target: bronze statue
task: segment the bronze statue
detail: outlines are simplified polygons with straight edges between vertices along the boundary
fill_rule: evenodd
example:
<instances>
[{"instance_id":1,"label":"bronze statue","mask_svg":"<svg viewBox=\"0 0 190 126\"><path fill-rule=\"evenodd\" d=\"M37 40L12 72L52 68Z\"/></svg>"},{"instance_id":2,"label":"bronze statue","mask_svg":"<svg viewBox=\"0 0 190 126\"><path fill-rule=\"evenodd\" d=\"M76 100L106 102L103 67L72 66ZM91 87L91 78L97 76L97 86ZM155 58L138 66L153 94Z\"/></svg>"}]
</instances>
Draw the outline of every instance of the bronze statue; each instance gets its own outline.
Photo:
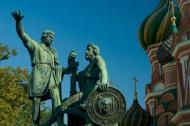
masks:
<instances>
[{"instance_id":1,"label":"bronze statue","mask_svg":"<svg viewBox=\"0 0 190 126\"><path fill-rule=\"evenodd\" d=\"M101 56L100 57L100 52L99 47L93 44L88 44L86 50L85 54L85 58L88 62L89 60L89 65L83 70L81 72L77 73L77 68L79 64L79 63L75 61L76 56L76 52L72 51L71 50L70 54L68 58L68 66L72 75L71 76L71 82L70 97L67 99L63 100L62 107L62 112L68 114L68 126L89 126L96 125L89 117L85 108L86 101L89 95L96 90L103 91L107 89L109 85L108 79L108 75L106 66L105 62ZM43 126L51 125L55 121L55 117L60 114L60 113L59 109L58 111L53 113L50 118ZM79 91L77 94L76 87L77 81L79 85Z\"/></svg>"},{"instance_id":2,"label":"bronze statue","mask_svg":"<svg viewBox=\"0 0 190 126\"><path fill-rule=\"evenodd\" d=\"M124 114L126 109L125 99L121 93L116 89L110 85L105 61L100 54L100 50L98 46L93 44L88 44L86 48L85 58L89 63L85 69L77 73L79 63L75 61L76 56L76 52L71 51L68 59L68 68L64 68L59 65L57 54L55 49L51 47L55 34L52 30L47 30L43 31L41 38L41 42L37 42L28 36L24 31L22 24L22 19L25 17L21 15L20 11L16 11L11 13L16 21L16 28L18 35L29 52L32 66L32 71L30 79L30 83L29 98L33 100L33 111L32 117L34 125L39 125L40 107L40 101L45 100L51 98L52 100L53 111L48 121L40 126L49 126L56 121L59 126L65 125L63 123L63 117L64 113L68 113L68 126L117 126L117 124ZM64 74L71 74L71 80L70 97L64 99L61 104L60 93L60 84ZM79 91L76 90L77 81L79 86Z\"/></svg>"},{"instance_id":3,"label":"bronze statue","mask_svg":"<svg viewBox=\"0 0 190 126\"><path fill-rule=\"evenodd\" d=\"M44 30L41 37L41 42L38 42L34 40L28 35L26 34L22 25L22 20L25 16L21 15L20 11L14 11L14 12L10 14L13 16L16 22L16 30L25 47L26 47L30 55L32 69L30 81L30 85L29 96L33 101L32 113L32 117L34 125L39 125L40 107L40 101L43 100L50 98L52 99L52 103L53 109L61 105L59 90L60 83L62 79L63 74L68 73L68 69L65 69L59 65L57 54L56 50L55 49L51 47L55 34L53 31L49 30ZM61 126L63 122L62 114L57 117L57 122L59 126Z\"/></svg>"},{"instance_id":4,"label":"bronze statue","mask_svg":"<svg viewBox=\"0 0 190 126\"><path fill-rule=\"evenodd\" d=\"M67 113L68 115L68 126L117 126L117 124L122 118L125 113L126 109L126 105L124 96L122 95L120 91L110 85L106 66L105 62L100 55L98 46L93 44L89 44L86 49L85 58L89 61L89 65L85 69L78 73L77 72L77 68L79 63L75 61L76 56L76 52L72 51L71 52L68 59L68 64L71 75L71 82L70 97L64 99L60 108L52 114L48 121L41 126L48 126L56 121L56 117L60 114ZM76 85L78 81L79 87L79 91L76 90Z\"/></svg>"},{"instance_id":5,"label":"bronze statue","mask_svg":"<svg viewBox=\"0 0 190 126\"><path fill-rule=\"evenodd\" d=\"M98 46L93 44L88 44L86 50L85 55L85 59L90 62L89 63L86 68L78 73L78 79L79 87L80 91L84 93L83 98L82 96L81 102L84 102L90 93L98 88L98 89L102 91L106 89L109 85L108 73L107 71L106 64L104 60L100 54L100 50Z\"/></svg>"},{"instance_id":6,"label":"bronze statue","mask_svg":"<svg viewBox=\"0 0 190 126\"><path fill-rule=\"evenodd\" d=\"M71 126L85 126L96 125L96 124L92 122L88 116L86 111L85 108L85 103L89 95L94 91L98 89L102 91L106 89L108 86L109 85L108 80L108 75L106 65L104 59L100 56L100 52L99 47L93 44L88 44L86 50L85 55L85 59L90 62L89 63L86 68L78 73L78 75L75 71L72 75L75 78L71 77L71 96L76 94L74 93L78 92L76 90L76 81L78 81L79 86L79 90L82 94L80 98L77 102L76 102L70 106L64 111L68 113L68 125ZM74 59L72 60L70 60L70 64L74 64ZM75 68L74 70L76 71L77 69ZM69 56L72 57L72 55ZM78 66L76 65L75 65L76 67Z\"/></svg>"},{"instance_id":7,"label":"bronze statue","mask_svg":"<svg viewBox=\"0 0 190 126\"><path fill-rule=\"evenodd\" d=\"M92 108L93 101L98 102L99 102L95 109L99 111L96 112L101 116L105 116L102 114L108 115L114 117L113 115L107 114L109 113L113 114L110 109L111 105L113 105L113 101L120 101L109 96L105 93L108 88L110 86L106 64L104 60L101 56L100 54L100 50L98 46L93 44L88 44L86 50L85 55L85 59L90 62L89 63L85 69L79 72L76 76L76 80L78 81L80 93L82 93L83 94L77 94L70 97L70 98L76 97L78 95L79 99L77 99L78 101L73 104L63 111L69 114L68 118L69 116L68 122L69 126L97 126L104 123L101 119L99 120L92 120L89 116L93 117L92 112L93 106ZM117 122L113 120L113 117L108 119L112 119L112 123L113 122L110 126L116 126ZM72 86L71 90L72 92L76 92L76 87ZM125 102L122 109L122 111L125 111ZM71 85L76 85L76 82L72 81ZM117 92L121 97L121 99L125 99L121 95ZM116 91L115 90L111 93L115 93ZM119 107L117 110L121 110ZM101 96L99 97L97 99L97 96ZM113 89L112 87L111 90ZM69 100L72 101L71 99ZM64 107L64 102L63 105ZM117 116L120 117L122 116Z\"/></svg>"}]
</instances>

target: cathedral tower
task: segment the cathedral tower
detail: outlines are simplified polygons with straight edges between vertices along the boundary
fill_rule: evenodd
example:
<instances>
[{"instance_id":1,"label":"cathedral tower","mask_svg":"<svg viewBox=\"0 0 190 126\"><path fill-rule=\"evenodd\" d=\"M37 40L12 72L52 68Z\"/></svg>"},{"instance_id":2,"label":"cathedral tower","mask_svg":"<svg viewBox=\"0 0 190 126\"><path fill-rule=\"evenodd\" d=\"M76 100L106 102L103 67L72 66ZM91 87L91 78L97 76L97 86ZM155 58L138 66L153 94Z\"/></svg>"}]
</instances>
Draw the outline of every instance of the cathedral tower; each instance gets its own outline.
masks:
<instances>
[{"instance_id":1,"label":"cathedral tower","mask_svg":"<svg viewBox=\"0 0 190 126\"><path fill-rule=\"evenodd\" d=\"M140 28L139 32L139 36L142 47L144 48L149 58L152 67L152 71L151 80L150 84L147 84L145 91L146 95L145 97L146 109L154 119L153 124L159 126L164 126L168 125L176 113L178 109L177 98L177 66L174 56L172 55L174 48L174 40L178 31L177 27L178 27L180 19L180 13L178 8L174 4L172 0L160 0L160 2L156 8L143 22Z\"/></svg>"}]
</instances>

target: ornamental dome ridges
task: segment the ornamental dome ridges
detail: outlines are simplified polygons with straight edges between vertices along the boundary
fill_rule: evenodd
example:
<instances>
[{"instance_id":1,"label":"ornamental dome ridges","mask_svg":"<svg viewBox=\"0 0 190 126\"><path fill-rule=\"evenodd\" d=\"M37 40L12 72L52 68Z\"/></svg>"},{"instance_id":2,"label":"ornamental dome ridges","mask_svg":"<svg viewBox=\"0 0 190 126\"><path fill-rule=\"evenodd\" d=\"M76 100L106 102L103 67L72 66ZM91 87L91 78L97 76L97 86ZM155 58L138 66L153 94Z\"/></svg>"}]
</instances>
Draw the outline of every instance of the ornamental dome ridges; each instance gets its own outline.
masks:
<instances>
[{"instance_id":1,"label":"ornamental dome ridges","mask_svg":"<svg viewBox=\"0 0 190 126\"><path fill-rule=\"evenodd\" d=\"M136 84L138 80L135 78L133 79L135 83L135 85L134 98L132 106L131 106L122 119L122 120L119 125L120 126L150 126L152 119L151 121L151 117L148 112L143 109L140 105L137 98L137 94L138 94L136 90Z\"/></svg>"},{"instance_id":2,"label":"ornamental dome ridges","mask_svg":"<svg viewBox=\"0 0 190 126\"><path fill-rule=\"evenodd\" d=\"M133 103L132 105L123 118L120 124L120 126L149 126L151 122L151 118L149 114L140 106L137 99L134 99Z\"/></svg>"},{"instance_id":3,"label":"ornamental dome ridges","mask_svg":"<svg viewBox=\"0 0 190 126\"><path fill-rule=\"evenodd\" d=\"M171 19L167 17L171 17L172 15L172 10L170 7L170 1L172 0L160 0L160 2L156 8L143 22L140 27L139 32L139 37L140 43L145 50L147 49L149 45L158 43L167 39L169 34L170 24ZM179 23L179 16L180 18L179 10L176 6L174 10L174 11L176 19L176 23L177 27Z\"/></svg>"}]
</instances>

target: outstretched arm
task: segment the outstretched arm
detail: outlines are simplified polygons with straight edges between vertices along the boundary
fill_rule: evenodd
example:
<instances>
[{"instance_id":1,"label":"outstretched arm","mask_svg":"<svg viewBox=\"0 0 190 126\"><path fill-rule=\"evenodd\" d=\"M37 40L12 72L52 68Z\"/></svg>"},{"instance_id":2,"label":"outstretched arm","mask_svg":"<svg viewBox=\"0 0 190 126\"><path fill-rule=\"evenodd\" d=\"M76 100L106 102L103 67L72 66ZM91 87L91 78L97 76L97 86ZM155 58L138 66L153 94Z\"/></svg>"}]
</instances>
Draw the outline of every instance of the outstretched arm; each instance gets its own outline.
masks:
<instances>
[{"instance_id":1,"label":"outstretched arm","mask_svg":"<svg viewBox=\"0 0 190 126\"><path fill-rule=\"evenodd\" d=\"M24 29L22 25L22 19L24 18L23 14L22 16L20 10L17 11L15 11L11 13L11 14L15 20L16 22L16 30L18 35L27 49L31 50L30 51L34 50L34 49L37 45L37 43L28 36L24 31Z\"/></svg>"}]
</instances>

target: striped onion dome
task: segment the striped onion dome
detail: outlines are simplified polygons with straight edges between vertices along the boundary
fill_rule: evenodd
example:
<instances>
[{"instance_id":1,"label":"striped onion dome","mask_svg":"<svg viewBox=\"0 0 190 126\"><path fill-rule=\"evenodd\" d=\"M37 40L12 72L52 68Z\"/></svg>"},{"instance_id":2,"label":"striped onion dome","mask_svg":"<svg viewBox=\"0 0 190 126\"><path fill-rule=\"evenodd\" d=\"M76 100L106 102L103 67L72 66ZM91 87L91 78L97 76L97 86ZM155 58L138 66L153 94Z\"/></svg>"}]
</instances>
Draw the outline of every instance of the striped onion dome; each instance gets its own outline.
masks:
<instances>
[{"instance_id":1,"label":"striped onion dome","mask_svg":"<svg viewBox=\"0 0 190 126\"><path fill-rule=\"evenodd\" d=\"M137 98L136 83L138 80L135 79L137 78L134 78L135 84L134 98L132 106L131 106L124 116L122 120L119 124L119 126L150 126L151 122L151 117L140 105Z\"/></svg>"},{"instance_id":2,"label":"striped onion dome","mask_svg":"<svg viewBox=\"0 0 190 126\"><path fill-rule=\"evenodd\" d=\"M137 99L134 99L134 100L132 105L123 118L119 126L150 126L151 122L151 118L149 114L140 106Z\"/></svg>"},{"instance_id":3,"label":"striped onion dome","mask_svg":"<svg viewBox=\"0 0 190 126\"><path fill-rule=\"evenodd\" d=\"M176 17L174 15L174 5L172 0L171 4L171 8L173 11L172 17L167 17L170 18L171 22L170 20L170 28L168 32L169 35L167 39L161 42L161 43L158 49L157 54L157 58L159 62L163 65L169 62L170 62L174 61L174 57L172 56L173 48L173 36L178 33L177 27L176 24Z\"/></svg>"},{"instance_id":4,"label":"striped onion dome","mask_svg":"<svg viewBox=\"0 0 190 126\"><path fill-rule=\"evenodd\" d=\"M147 49L149 45L159 43L162 41L165 41L168 37L169 35L171 18L167 18L170 17L171 17L173 13L170 5L171 0L160 0L160 2L156 8L143 22L140 27L139 32L139 37L140 43L145 50ZM174 9L174 11L176 19L176 24L178 27L179 21L179 16L180 18L179 10L176 6Z\"/></svg>"}]
</instances>

